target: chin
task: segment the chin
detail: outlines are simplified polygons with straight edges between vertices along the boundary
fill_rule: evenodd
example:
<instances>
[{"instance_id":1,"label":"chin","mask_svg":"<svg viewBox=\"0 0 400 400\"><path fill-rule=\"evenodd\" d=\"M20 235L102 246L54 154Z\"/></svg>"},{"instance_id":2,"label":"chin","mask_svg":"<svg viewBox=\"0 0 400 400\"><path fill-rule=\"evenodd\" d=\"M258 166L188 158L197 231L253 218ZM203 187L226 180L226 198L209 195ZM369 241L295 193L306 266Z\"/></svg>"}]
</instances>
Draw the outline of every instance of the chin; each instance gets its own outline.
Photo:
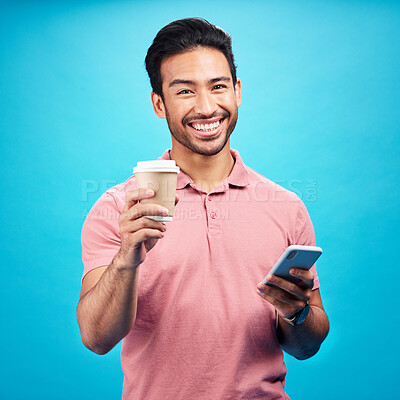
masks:
<instances>
[{"instance_id":1,"label":"chin","mask_svg":"<svg viewBox=\"0 0 400 400\"><path fill-rule=\"evenodd\" d=\"M200 138L195 135L191 132L186 132L182 133L176 130L172 129L173 127L170 126L170 131L174 139L182 146L194 153L203 155L207 156L211 156L215 155L219 153L224 149L227 144L231 135L226 132L221 131L218 135L208 138Z\"/></svg>"},{"instance_id":2,"label":"chin","mask_svg":"<svg viewBox=\"0 0 400 400\"><path fill-rule=\"evenodd\" d=\"M199 154L210 156L211 156L215 155L219 153L224 149L227 144L229 137L228 139L221 143L211 143L204 145L204 143L199 145L195 145L190 146L190 149L195 152Z\"/></svg>"}]
</instances>

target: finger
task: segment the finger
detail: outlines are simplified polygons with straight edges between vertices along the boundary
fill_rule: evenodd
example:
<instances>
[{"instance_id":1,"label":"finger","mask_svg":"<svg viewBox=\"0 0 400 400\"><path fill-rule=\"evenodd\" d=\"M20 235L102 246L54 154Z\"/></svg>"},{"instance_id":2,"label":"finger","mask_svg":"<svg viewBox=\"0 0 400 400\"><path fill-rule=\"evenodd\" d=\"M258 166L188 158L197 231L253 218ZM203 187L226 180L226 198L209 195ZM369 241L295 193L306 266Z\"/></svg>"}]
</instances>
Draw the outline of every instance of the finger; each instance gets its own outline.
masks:
<instances>
[{"instance_id":1,"label":"finger","mask_svg":"<svg viewBox=\"0 0 400 400\"><path fill-rule=\"evenodd\" d=\"M139 188L137 189L131 190L126 193L125 202L124 208L123 211L124 212L128 210L140 200L143 199L150 198L154 196L154 191L150 189L144 188Z\"/></svg>"},{"instance_id":2,"label":"finger","mask_svg":"<svg viewBox=\"0 0 400 400\"><path fill-rule=\"evenodd\" d=\"M270 294L258 290L257 292L260 297L261 297L275 307L278 312L281 316L286 317L291 316L304 307L304 302L302 302L295 306L282 301L275 297L270 295Z\"/></svg>"},{"instance_id":3,"label":"finger","mask_svg":"<svg viewBox=\"0 0 400 400\"><path fill-rule=\"evenodd\" d=\"M303 282L302 286L308 288L312 288L314 284L314 275L312 271L299 268L291 268L290 270L290 274L295 277L299 279Z\"/></svg>"},{"instance_id":4,"label":"finger","mask_svg":"<svg viewBox=\"0 0 400 400\"><path fill-rule=\"evenodd\" d=\"M142 229L138 231L133 234L133 239L136 244L135 248L136 247L140 247L141 243L145 242L146 240L153 239L160 239L164 237L164 233L156 229L151 229L145 228L147 229Z\"/></svg>"},{"instance_id":5,"label":"finger","mask_svg":"<svg viewBox=\"0 0 400 400\"><path fill-rule=\"evenodd\" d=\"M124 218L131 220L135 220L144 216L168 216L169 210L166 208L156 204L146 203L147 204L137 203L136 204L129 209L129 210L124 213Z\"/></svg>"},{"instance_id":6,"label":"finger","mask_svg":"<svg viewBox=\"0 0 400 400\"><path fill-rule=\"evenodd\" d=\"M120 228L121 233L133 233L142 229L156 229L162 232L166 232L166 224L153 220L149 218L140 218L133 220L129 220L122 224Z\"/></svg>"},{"instance_id":7,"label":"finger","mask_svg":"<svg viewBox=\"0 0 400 400\"><path fill-rule=\"evenodd\" d=\"M300 309L304 307L304 303L308 300L305 298L295 296L288 292L277 287L275 287L261 283L258 285L259 291L284 303L293 307Z\"/></svg>"},{"instance_id":8,"label":"finger","mask_svg":"<svg viewBox=\"0 0 400 400\"><path fill-rule=\"evenodd\" d=\"M295 297L300 299L304 301L308 301L311 296L311 292L309 288L304 288L298 284L296 284L285 279L279 277L275 275L269 275L266 280L273 285L289 293ZM269 287L271 285L266 285Z\"/></svg>"}]
</instances>

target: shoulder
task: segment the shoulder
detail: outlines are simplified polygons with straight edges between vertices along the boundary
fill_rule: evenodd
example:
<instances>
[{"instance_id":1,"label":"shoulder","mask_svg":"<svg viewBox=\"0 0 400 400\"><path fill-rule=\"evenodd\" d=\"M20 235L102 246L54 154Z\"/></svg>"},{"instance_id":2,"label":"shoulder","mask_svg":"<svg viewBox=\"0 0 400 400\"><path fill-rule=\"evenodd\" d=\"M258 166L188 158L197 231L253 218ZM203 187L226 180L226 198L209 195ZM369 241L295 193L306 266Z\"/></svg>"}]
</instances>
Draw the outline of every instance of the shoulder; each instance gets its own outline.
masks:
<instances>
[{"instance_id":1,"label":"shoulder","mask_svg":"<svg viewBox=\"0 0 400 400\"><path fill-rule=\"evenodd\" d=\"M83 224L82 233L84 237L88 232L97 235L104 229L108 230L111 228L116 235L118 232L118 220L122 212L125 202L125 196L126 192L136 188L136 181L133 175L124 182L114 186L105 191L97 200L90 209L90 210L84 214L85 220Z\"/></svg>"},{"instance_id":2,"label":"shoulder","mask_svg":"<svg viewBox=\"0 0 400 400\"><path fill-rule=\"evenodd\" d=\"M295 193L276 183L250 168L246 166L249 178L249 184L247 187L249 194L253 201L253 206L259 208L259 214L263 215L262 210L268 217L272 217L275 223L285 228L288 233L288 243L293 244L297 244L314 245L315 241L313 226L307 209L302 199Z\"/></svg>"},{"instance_id":3,"label":"shoulder","mask_svg":"<svg viewBox=\"0 0 400 400\"><path fill-rule=\"evenodd\" d=\"M287 189L271 180L249 167L245 166L248 174L249 180L249 189L256 193L267 195L269 199L274 199L281 202L297 203L298 204L302 203L300 197L295 193Z\"/></svg>"},{"instance_id":4,"label":"shoulder","mask_svg":"<svg viewBox=\"0 0 400 400\"><path fill-rule=\"evenodd\" d=\"M126 193L130 190L136 189L136 180L134 176L130 176L126 181L116 185L106 190L84 214L85 220L84 226L93 221L94 220L99 221L103 220L118 219L124 207Z\"/></svg>"},{"instance_id":5,"label":"shoulder","mask_svg":"<svg viewBox=\"0 0 400 400\"><path fill-rule=\"evenodd\" d=\"M126 181L116 185L112 187L105 191L99 199L98 202L102 203L107 202L114 202L117 208L122 210L124 206L125 202L126 193L131 190L137 189L136 179L134 175L133 175L126 180Z\"/></svg>"}]
</instances>

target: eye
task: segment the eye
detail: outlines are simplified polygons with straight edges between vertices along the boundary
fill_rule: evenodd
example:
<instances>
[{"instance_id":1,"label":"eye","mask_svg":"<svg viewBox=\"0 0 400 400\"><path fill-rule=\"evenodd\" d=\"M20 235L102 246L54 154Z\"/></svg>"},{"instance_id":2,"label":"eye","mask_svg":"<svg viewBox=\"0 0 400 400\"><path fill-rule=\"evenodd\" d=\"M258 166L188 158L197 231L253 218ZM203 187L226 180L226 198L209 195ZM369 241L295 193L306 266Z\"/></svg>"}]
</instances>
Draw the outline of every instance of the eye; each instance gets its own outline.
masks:
<instances>
[{"instance_id":1,"label":"eye","mask_svg":"<svg viewBox=\"0 0 400 400\"><path fill-rule=\"evenodd\" d=\"M216 85L212 88L216 90L222 89L225 89L227 86L223 84L219 84L217 85Z\"/></svg>"},{"instance_id":2,"label":"eye","mask_svg":"<svg viewBox=\"0 0 400 400\"><path fill-rule=\"evenodd\" d=\"M190 90L186 89L180 91L179 90L178 95L181 94L186 94L190 93Z\"/></svg>"}]
</instances>

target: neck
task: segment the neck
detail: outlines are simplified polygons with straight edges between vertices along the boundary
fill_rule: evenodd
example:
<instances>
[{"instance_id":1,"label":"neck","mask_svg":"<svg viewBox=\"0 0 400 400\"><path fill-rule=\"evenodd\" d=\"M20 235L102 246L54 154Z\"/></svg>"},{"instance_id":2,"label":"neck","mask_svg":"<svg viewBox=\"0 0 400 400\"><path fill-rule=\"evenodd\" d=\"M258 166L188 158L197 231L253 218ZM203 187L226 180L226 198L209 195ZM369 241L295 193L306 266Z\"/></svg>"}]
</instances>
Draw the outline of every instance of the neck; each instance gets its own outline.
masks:
<instances>
[{"instance_id":1,"label":"neck","mask_svg":"<svg viewBox=\"0 0 400 400\"><path fill-rule=\"evenodd\" d=\"M195 153L178 143L173 141L170 155L171 159L175 160L177 165L181 168L182 171L192 179L195 185L201 188L206 192L210 192L229 176L234 166L234 159L230 152L230 139L228 141L222 150L217 154L211 156L207 156Z\"/></svg>"}]
</instances>

